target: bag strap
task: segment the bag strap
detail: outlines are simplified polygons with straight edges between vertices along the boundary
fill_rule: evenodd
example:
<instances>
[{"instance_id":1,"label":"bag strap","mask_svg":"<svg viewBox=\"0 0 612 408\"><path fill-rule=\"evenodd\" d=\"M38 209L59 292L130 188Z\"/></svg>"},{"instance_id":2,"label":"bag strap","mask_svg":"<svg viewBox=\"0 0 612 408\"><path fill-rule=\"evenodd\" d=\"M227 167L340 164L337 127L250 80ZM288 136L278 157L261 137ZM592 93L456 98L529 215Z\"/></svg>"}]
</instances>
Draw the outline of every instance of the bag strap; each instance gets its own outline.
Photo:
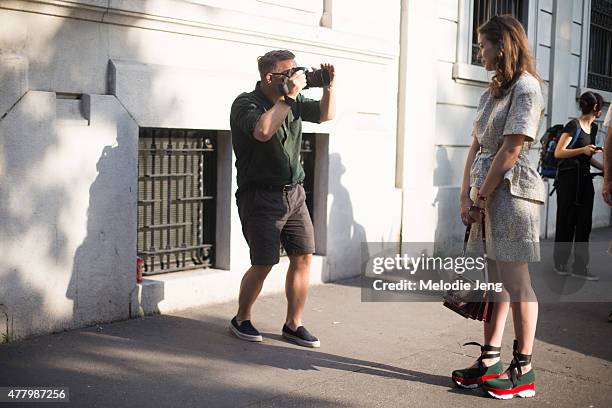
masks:
<instances>
[{"instance_id":1,"label":"bag strap","mask_svg":"<svg viewBox=\"0 0 612 408\"><path fill-rule=\"evenodd\" d=\"M577 141L581 129L580 122L577 120L579 119L574 119L576 123L576 130L572 136L572 138L569 145L567 146L572 149Z\"/></svg>"},{"instance_id":2,"label":"bag strap","mask_svg":"<svg viewBox=\"0 0 612 408\"><path fill-rule=\"evenodd\" d=\"M483 249L484 267L483 271L484 277L484 282L488 285L489 281L487 259L486 233L485 212L484 207L481 211L482 222L481 223L481 237L483 245ZM472 224L471 222L466 226L466 230L464 238L463 253L464 258L467 251L467 247L471 230Z\"/></svg>"},{"instance_id":3,"label":"bag strap","mask_svg":"<svg viewBox=\"0 0 612 408\"><path fill-rule=\"evenodd\" d=\"M569 144L568 143L568 148L573 148L578 139L578 137L580 133L581 128L580 123L577 118L573 120L576 122L576 129ZM555 180L553 184L555 187L550 193L549 196L553 196L552 195L556 189L556 182L557 184L561 164L567 159L561 159L557 161L557 172L555 176Z\"/></svg>"},{"instance_id":4,"label":"bag strap","mask_svg":"<svg viewBox=\"0 0 612 408\"><path fill-rule=\"evenodd\" d=\"M486 232L485 213L485 209L483 208L481 212L482 217L481 226L481 232L483 247L484 269L483 267L484 281L487 285L489 283L488 268L487 246L486 243Z\"/></svg>"}]
</instances>

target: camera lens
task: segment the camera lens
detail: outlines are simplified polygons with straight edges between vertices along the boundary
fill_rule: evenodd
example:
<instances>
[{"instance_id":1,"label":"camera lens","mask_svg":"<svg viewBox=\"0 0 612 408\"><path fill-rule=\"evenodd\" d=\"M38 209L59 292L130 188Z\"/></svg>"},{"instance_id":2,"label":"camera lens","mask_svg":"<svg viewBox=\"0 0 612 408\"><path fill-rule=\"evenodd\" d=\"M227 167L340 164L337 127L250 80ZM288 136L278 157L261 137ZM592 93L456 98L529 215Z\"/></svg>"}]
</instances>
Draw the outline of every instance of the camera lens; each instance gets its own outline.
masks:
<instances>
[{"instance_id":1,"label":"camera lens","mask_svg":"<svg viewBox=\"0 0 612 408\"><path fill-rule=\"evenodd\" d=\"M306 74L307 85L305 89L313 87L317 88L318 87L323 87L329 85L330 81L330 75L328 69L317 69L312 71L307 71Z\"/></svg>"}]
</instances>

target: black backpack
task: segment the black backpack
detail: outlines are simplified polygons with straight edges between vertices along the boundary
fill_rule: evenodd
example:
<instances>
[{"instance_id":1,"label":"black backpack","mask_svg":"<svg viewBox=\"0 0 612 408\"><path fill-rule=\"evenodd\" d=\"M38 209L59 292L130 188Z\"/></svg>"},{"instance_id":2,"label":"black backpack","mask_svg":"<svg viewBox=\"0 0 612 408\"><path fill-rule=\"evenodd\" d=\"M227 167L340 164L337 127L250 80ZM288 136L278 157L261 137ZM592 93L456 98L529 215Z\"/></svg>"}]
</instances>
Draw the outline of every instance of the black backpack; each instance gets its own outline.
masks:
<instances>
[{"instance_id":1,"label":"black backpack","mask_svg":"<svg viewBox=\"0 0 612 408\"><path fill-rule=\"evenodd\" d=\"M556 179L559 166L561 160L554 157L554 152L563 130L565 126L561 124L557 124L549 128L548 128L540 140L541 145L540 152L540 158L538 166L538 172L543 178ZM578 123L577 128L567 148L573 148L577 140L580 133L580 127Z\"/></svg>"}]
</instances>

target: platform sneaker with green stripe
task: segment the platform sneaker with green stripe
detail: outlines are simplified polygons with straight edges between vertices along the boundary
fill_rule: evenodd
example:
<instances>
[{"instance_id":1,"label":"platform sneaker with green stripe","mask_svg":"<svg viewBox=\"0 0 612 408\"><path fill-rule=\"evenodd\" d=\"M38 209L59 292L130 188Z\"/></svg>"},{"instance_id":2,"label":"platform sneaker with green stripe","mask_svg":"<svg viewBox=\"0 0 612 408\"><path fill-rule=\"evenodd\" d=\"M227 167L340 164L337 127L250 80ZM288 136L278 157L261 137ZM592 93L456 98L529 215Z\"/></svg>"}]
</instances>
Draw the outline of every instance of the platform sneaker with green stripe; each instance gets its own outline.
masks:
<instances>
[{"instance_id":1,"label":"platform sneaker with green stripe","mask_svg":"<svg viewBox=\"0 0 612 408\"><path fill-rule=\"evenodd\" d=\"M482 345L476 342L468 342L463 345L475 345L481 347L481 354L474 365L468 368L456 370L452 372L452 379L455 384L463 388L476 388L486 381L495 378L503 373L503 365L500 358L501 347L497 347L488 345ZM493 359L499 359L496 363L488 366L482 360L490 360Z\"/></svg>"},{"instance_id":2,"label":"platform sneaker with green stripe","mask_svg":"<svg viewBox=\"0 0 612 408\"><path fill-rule=\"evenodd\" d=\"M527 398L535 396L535 374L533 368L524 374L521 368L530 364L532 356L518 353L518 342L514 339L513 352L513 359L505 374L499 377L485 381L482 388L492 397L500 399L512 399L515 395L523 398Z\"/></svg>"}]
</instances>

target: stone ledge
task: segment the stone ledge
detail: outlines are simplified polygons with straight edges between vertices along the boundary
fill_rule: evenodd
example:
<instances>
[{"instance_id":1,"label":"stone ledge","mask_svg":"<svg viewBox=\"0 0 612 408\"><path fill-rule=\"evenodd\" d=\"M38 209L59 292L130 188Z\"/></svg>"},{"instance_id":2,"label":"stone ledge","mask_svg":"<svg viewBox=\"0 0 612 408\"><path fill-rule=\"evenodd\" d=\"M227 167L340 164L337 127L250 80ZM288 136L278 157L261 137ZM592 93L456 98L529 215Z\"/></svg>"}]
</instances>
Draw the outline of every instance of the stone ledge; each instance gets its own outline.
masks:
<instances>
[{"instance_id":1,"label":"stone ledge","mask_svg":"<svg viewBox=\"0 0 612 408\"><path fill-rule=\"evenodd\" d=\"M145 278L141 284L137 284L130 297L130 317L134 317L160 313L164 314L193 307L223 302L237 299L240 284L244 271L231 271L215 269L198 269L188 271L150 276ZM289 264L288 258L283 257L270 273L263 287L262 294L276 293L284 291L286 271ZM316 285L329 281L326 257L315 255L311 266L310 285Z\"/></svg>"}]
</instances>

